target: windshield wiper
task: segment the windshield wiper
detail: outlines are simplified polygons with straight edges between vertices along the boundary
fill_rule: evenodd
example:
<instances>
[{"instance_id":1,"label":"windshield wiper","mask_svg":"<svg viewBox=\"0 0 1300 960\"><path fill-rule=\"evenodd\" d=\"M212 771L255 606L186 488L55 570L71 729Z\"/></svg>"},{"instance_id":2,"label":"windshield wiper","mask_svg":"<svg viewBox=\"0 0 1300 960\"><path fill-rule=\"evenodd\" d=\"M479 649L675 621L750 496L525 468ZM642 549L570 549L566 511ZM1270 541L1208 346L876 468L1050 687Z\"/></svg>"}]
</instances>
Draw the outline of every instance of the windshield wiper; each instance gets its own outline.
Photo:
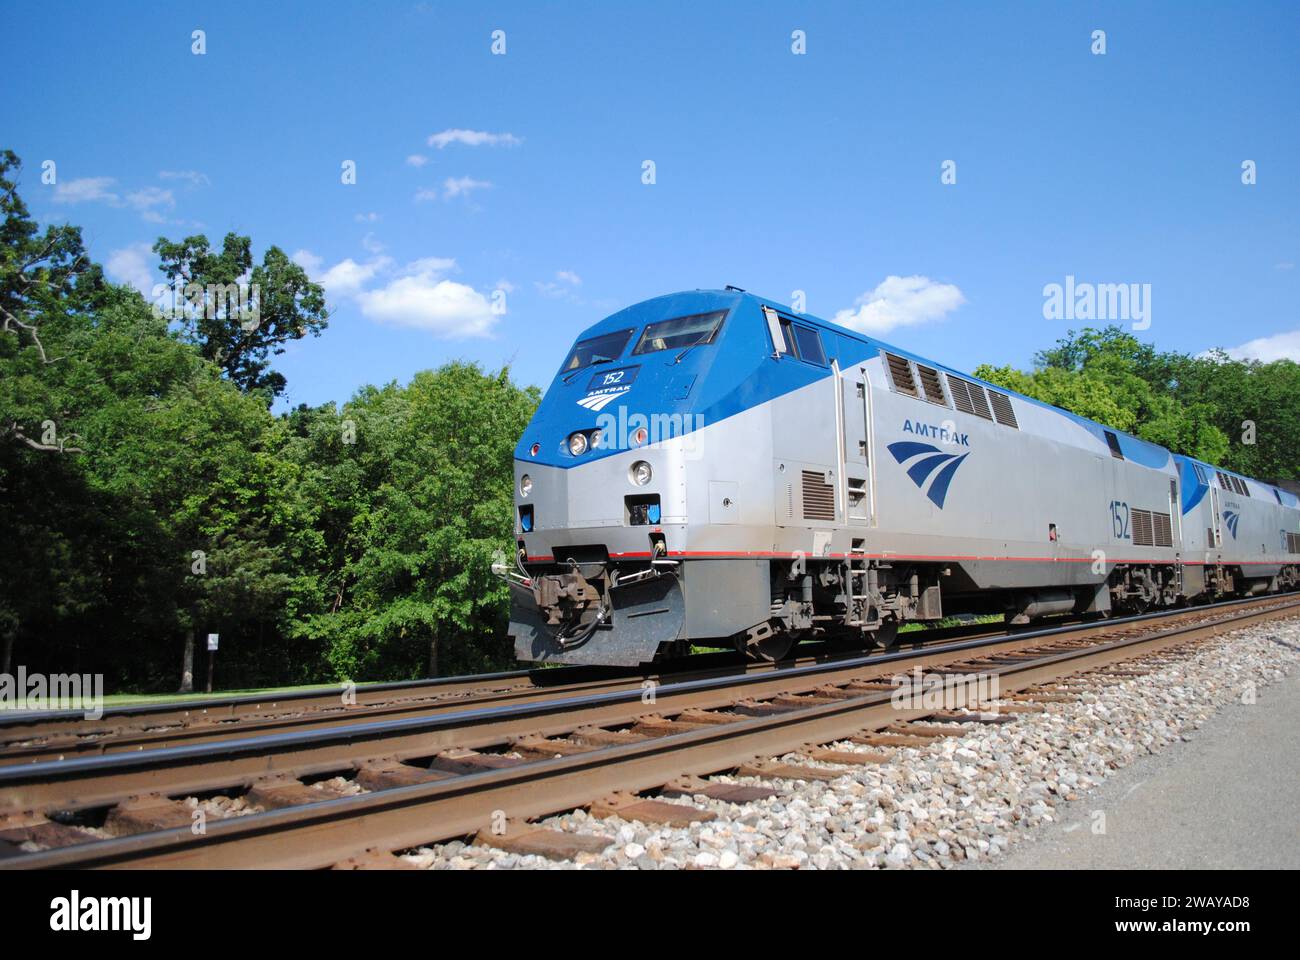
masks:
<instances>
[{"instance_id":1,"label":"windshield wiper","mask_svg":"<svg viewBox=\"0 0 1300 960\"><path fill-rule=\"evenodd\" d=\"M566 384L570 383L577 374L593 366L608 363L614 362L614 358L606 357L602 355L594 355L592 360L587 364L572 371L563 381Z\"/></svg>"},{"instance_id":2,"label":"windshield wiper","mask_svg":"<svg viewBox=\"0 0 1300 960\"><path fill-rule=\"evenodd\" d=\"M713 335L716 329L716 326L702 335L699 339L689 345L678 354L670 365L670 366L678 364L691 349L709 340Z\"/></svg>"}]
</instances>

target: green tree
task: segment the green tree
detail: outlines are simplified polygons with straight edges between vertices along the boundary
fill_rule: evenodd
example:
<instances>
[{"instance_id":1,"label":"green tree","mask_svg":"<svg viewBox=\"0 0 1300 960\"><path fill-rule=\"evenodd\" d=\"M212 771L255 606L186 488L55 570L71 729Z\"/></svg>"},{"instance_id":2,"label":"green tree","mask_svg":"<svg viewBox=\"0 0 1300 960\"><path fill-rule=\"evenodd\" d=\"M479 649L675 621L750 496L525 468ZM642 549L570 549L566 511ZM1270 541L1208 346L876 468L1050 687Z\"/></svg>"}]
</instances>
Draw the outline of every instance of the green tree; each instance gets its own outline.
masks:
<instances>
[{"instance_id":1,"label":"green tree","mask_svg":"<svg viewBox=\"0 0 1300 960\"><path fill-rule=\"evenodd\" d=\"M1024 372L1007 367L981 366L975 373L985 379L1205 461L1266 480L1295 479L1300 476L1300 410L1294 400L1300 390L1300 365L1286 359L1267 363L1232 359L1220 349L1201 356L1159 351L1116 326L1070 332L1054 346L1037 354L1033 371Z\"/></svg>"},{"instance_id":2,"label":"green tree","mask_svg":"<svg viewBox=\"0 0 1300 960\"><path fill-rule=\"evenodd\" d=\"M499 667L511 660L504 631L508 594L489 571L494 553L511 549L513 525L513 447L540 399L535 388L522 389L510 381L508 369L489 374L473 364L451 363L435 371L419 373L407 387L365 388L337 415L332 410L300 411L290 419L301 432L296 450L313 463L302 487L320 507L313 521L332 532L330 555L311 580L318 612L304 618L300 630L326 641L331 668L340 677L403 677ZM350 423L354 442L344 443Z\"/></svg>"},{"instance_id":3,"label":"green tree","mask_svg":"<svg viewBox=\"0 0 1300 960\"><path fill-rule=\"evenodd\" d=\"M254 264L250 237L227 233L220 252L212 251L206 235L190 236L176 243L160 237L154 248L161 260L161 269L174 289L182 291L180 320L186 338L198 346L202 356L219 366L228 378L246 392L261 391L276 397L286 388L284 375L269 369L270 356L284 353L284 344L311 334L318 337L329 321L323 288L309 280L305 271L276 246L269 247L260 264Z\"/></svg>"}]
</instances>

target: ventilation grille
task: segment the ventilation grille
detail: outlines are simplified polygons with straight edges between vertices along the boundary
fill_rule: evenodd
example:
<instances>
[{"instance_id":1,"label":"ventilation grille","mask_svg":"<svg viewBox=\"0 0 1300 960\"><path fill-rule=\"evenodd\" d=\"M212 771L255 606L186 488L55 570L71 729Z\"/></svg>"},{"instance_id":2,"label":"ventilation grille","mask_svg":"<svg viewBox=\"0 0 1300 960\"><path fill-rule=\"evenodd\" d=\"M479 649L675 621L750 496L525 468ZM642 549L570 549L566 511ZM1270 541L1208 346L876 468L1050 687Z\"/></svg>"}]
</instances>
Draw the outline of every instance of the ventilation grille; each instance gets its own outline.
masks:
<instances>
[{"instance_id":1,"label":"ventilation grille","mask_svg":"<svg viewBox=\"0 0 1300 960\"><path fill-rule=\"evenodd\" d=\"M804 519L831 521L835 520L835 506L834 487L826 482L823 473L804 470L802 474L803 508Z\"/></svg>"},{"instance_id":2,"label":"ventilation grille","mask_svg":"<svg viewBox=\"0 0 1300 960\"><path fill-rule=\"evenodd\" d=\"M917 363L916 370L919 376L925 399L930 402L941 405L948 406L938 371L929 367Z\"/></svg>"},{"instance_id":3,"label":"ventilation grille","mask_svg":"<svg viewBox=\"0 0 1300 960\"><path fill-rule=\"evenodd\" d=\"M1287 533L1287 553L1296 554L1300 553L1300 534L1292 533Z\"/></svg>"},{"instance_id":4,"label":"ventilation grille","mask_svg":"<svg viewBox=\"0 0 1300 960\"><path fill-rule=\"evenodd\" d=\"M1132 509L1131 514L1132 543L1137 546L1154 546L1152 515L1150 511L1138 509Z\"/></svg>"},{"instance_id":5,"label":"ventilation grille","mask_svg":"<svg viewBox=\"0 0 1300 960\"><path fill-rule=\"evenodd\" d=\"M886 354L890 376L896 391L914 397L919 397L917 385L913 376L910 364L905 358L892 354Z\"/></svg>"},{"instance_id":6,"label":"ventilation grille","mask_svg":"<svg viewBox=\"0 0 1300 960\"><path fill-rule=\"evenodd\" d=\"M1169 548L1173 547L1172 528L1170 515L1165 513L1152 513L1155 546Z\"/></svg>"},{"instance_id":7,"label":"ventilation grille","mask_svg":"<svg viewBox=\"0 0 1300 960\"><path fill-rule=\"evenodd\" d=\"M954 377L948 376L948 382L949 390L952 396L955 408L962 412L973 414L974 410L971 402L967 383Z\"/></svg>"},{"instance_id":8,"label":"ventilation grille","mask_svg":"<svg viewBox=\"0 0 1300 960\"><path fill-rule=\"evenodd\" d=\"M1018 429L1018 423L1010 399L1006 395L990 390L987 395L998 423Z\"/></svg>"},{"instance_id":9,"label":"ventilation grille","mask_svg":"<svg viewBox=\"0 0 1300 960\"><path fill-rule=\"evenodd\" d=\"M1133 545L1140 546L1173 547L1171 518L1169 514L1137 509L1131 511Z\"/></svg>"},{"instance_id":10,"label":"ventilation grille","mask_svg":"<svg viewBox=\"0 0 1300 960\"><path fill-rule=\"evenodd\" d=\"M980 385L962 380L951 375L947 378L950 391L953 397L954 404L958 410L992 420L993 416L991 412L983 389Z\"/></svg>"}]
</instances>

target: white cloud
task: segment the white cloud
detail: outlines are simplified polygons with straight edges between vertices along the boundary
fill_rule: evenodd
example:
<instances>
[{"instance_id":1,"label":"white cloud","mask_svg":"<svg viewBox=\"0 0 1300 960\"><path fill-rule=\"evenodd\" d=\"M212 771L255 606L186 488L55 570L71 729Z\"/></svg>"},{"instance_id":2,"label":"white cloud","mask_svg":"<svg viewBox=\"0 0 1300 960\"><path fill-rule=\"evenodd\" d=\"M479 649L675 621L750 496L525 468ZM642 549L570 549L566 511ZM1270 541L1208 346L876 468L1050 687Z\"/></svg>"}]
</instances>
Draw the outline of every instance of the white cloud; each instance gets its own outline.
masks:
<instances>
[{"instance_id":1,"label":"white cloud","mask_svg":"<svg viewBox=\"0 0 1300 960\"><path fill-rule=\"evenodd\" d=\"M1300 363L1300 329L1252 340L1235 347L1227 348L1225 352L1231 357L1242 360L1259 360L1265 363L1281 359L1289 359Z\"/></svg>"},{"instance_id":2,"label":"white cloud","mask_svg":"<svg viewBox=\"0 0 1300 960\"><path fill-rule=\"evenodd\" d=\"M348 296L360 293L363 287L391 265L391 260L386 257L379 257L362 265L348 257L321 274L318 282L333 296Z\"/></svg>"},{"instance_id":3,"label":"white cloud","mask_svg":"<svg viewBox=\"0 0 1300 960\"><path fill-rule=\"evenodd\" d=\"M54 198L54 202L71 204L92 201L103 201L116 204L120 202L118 195L109 189L116 182L113 177L90 177L57 183Z\"/></svg>"},{"instance_id":4,"label":"white cloud","mask_svg":"<svg viewBox=\"0 0 1300 960\"><path fill-rule=\"evenodd\" d=\"M487 145L492 146L514 146L522 143L522 139L510 133L494 133L464 129L447 129L429 136L426 141L429 146L443 149L450 144L455 143L471 146Z\"/></svg>"},{"instance_id":5,"label":"white cloud","mask_svg":"<svg viewBox=\"0 0 1300 960\"><path fill-rule=\"evenodd\" d=\"M455 266L454 260L427 258L408 265L401 275L383 287L359 294L356 299L363 314L373 320L426 330L438 336L457 338L489 335L497 319L487 298L470 286L445 279L442 274Z\"/></svg>"},{"instance_id":6,"label":"white cloud","mask_svg":"<svg viewBox=\"0 0 1300 960\"><path fill-rule=\"evenodd\" d=\"M418 154L412 154L407 156L406 161L407 164L417 168L422 167L428 163L429 158L426 156Z\"/></svg>"},{"instance_id":7,"label":"white cloud","mask_svg":"<svg viewBox=\"0 0 1300 960\"><path fill-rule=\"evenodd\" d=\"M201 172L192 170L176 171L166 171L159 171L159 178L166 180L184 180L189 182L193 187L202 186L211 184L210 178L205 174Z\"/></svg>"},{"instance_id":8,"label":"white cloud","mask_svg":"<svg viewBox=\"0 0 1300 960\"><path fill-rule=\"evenodd\" d=\"M386 257L377 257L366 263L360 263L348 257L325 270L322 258L306 250L298 250L290 258L304 268L312 280L324 287L327 293L334 297L349 297L360 293L364 286L389 267L393 261Z\"/></svg>"},{"instance_id":9,"label":"white cloud","mask_svg":"<svg viewBox=\"0 0 1300 960\"><path fill-rule=\"evenodd\" d=\"M450 199L460 195L468 196L472 191L492 187L491 183L487 181L480 181L468 176L456 178L447 178L443 184L445 198Z\"/></svg>"},{"instance_id":10,"label":"white cloud","mask_svg":"<svg viewBox=\"0 0 1300 960\"><path fill-rule=\"evenodd\" d=\"M290 259L306 270L310 277L315 278L319 272L323 262L322 258L315 254L305 249L299 249L292 254Z\"/></svg>"},{"instance_id":11,"label":"white cloud","mask_svg":"<svg viewBox=\"0 0 1300 960\"><path fill-rule=\"evenodd\" d=\"M155 223L169 223L163 212L173 210L176 201L172 190L155 186L149 186L120 195L112 189L116 181L110 177L89 177L64 182L56 185L54 201L58 203L74 204L85 202L103 202L116 208L129 207L140 213L144 220Z\"/></svg>"},{"instance_id":12,"label":"white cloud","mask_svg":"<svg viewBox=\"0 0 1300 960\"><path fill-rule=\"evenodd\" d=\"M358 222L366 223L367 222L376 222L380 219L380 215L375 212L366 212L364 213L359 213L354 216L354 219Z\"/></svg>"},{"instance_id":13,"label":"white cloud","mask_svg":"<svg viewBox=\"0 0 1300 960\"><path fill-rule=\"evenodd\" d=\"M142 242L111 251L105 263L105 269L110 278L133 286L147 298L152 297L152 289L155 284L154 267L154 256L150 243Z\"/></svg>"},{"instance_id":14,"label":"white cloud","mask_svg":"<svg viewBox=\"0 0 1300 960\"><path fill-rule=\"evenodd\" d=\"M852 308L838 311L833 318L835 322L860 332L880 334L898 327L908 327L940 319L965 302L965 297L955 285L937 282L920 275L905 277L890 275L875 288L856 298Z\"/></svg>"},{"instance_id":15,"label":"white cloud","mask_svg":"<svg viewBox=\"0 0 1300 960\"><path fill-rule=\"evenodd\" d=\"M1295 269L1295 263L1290 261L1283 261L1285 262L1280 262L1275 265L1275 269L1282 271L1287 271Z\"/></svg>"},{"instance_id":16,"label":"white cloud","mask_svg":"<svg viewBox=\"0 0 1300 960\"><path fill-rule=\"evenodd\" d=\"M437 336L456 338L489 335L498 318L486 296L470 286L446 279L458 267L453 258L428 257L412 261L394 273L392 259L381 255L365 263L346 258L325 270L322 258L306 250L297 250L292 257L333 299L350 299L366 317L375 321L427 330ZM369 287L378 278L392 275L384 285Z\"/></svg>"},{"instance_id":17,"label":"white cloud","mask_svg":"<svg viewBox=\"0 0 1300 960\"><path fill-rule=\"evenodd\" d=\"M385 248L383 244L376 239L373 232L367 232L361 240L361 246L368 252L375 255L381 254Z\"/></svg>"},{"instance_id":18,"label":"white cloud","mask_svg":"<svg viewBox=\"0 0 1300 960\"><path fill-rule=\"evenodd\" d=\"M562 270L556 272L554 280L542 281L534 281L534 286L541 295L553 298L561 298L565 297L576 300L573 294L573 289L581 285L582 279L573 271Z\"/></svg>"},{"instance_id":19,"label":"white cloud","mask_svg":"<svg viewBox=\"0 0 1300 960\"><path fill-rule=\"evenodd\" d=\"M162 214L161 210L171 210L175 205L175 198L171 190L151 186L126 194L126 203L141 213L142 218L150 222L159 223L167 223L166 217Z\"/></svg>"}]
</instances>

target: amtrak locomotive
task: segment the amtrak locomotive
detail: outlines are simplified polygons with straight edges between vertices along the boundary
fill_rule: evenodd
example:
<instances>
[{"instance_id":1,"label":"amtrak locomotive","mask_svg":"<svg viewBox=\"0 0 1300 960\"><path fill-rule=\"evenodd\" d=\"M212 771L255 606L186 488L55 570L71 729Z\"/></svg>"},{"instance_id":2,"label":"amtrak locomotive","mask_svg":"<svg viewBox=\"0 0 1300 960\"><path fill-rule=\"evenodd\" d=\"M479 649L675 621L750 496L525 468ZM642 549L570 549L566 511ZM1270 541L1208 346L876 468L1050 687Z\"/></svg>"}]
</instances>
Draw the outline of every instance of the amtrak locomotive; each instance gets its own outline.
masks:
<instances>
[{"instance_id":1,"label":"amtrak locomotive","mask_svg":"<svg viewBox=\"0 0 1300 960\"><path fill-rule=\"evenodd\" d=\"M630 665L685 653L691 644L733 646L761 658L782 658L802 638L830 637L865 646L889 646L905 621L934 621L948 614L1001 612L1012 625L1062 613L1101 615L1294 588L1300 580L1300 501L1286 490L1213 467L735 288L670 294L626 308L589 328L572 348L515 450L516 559L495 568L511 585L511 635L520 660Z\"/></svg>"}]
</instances>

